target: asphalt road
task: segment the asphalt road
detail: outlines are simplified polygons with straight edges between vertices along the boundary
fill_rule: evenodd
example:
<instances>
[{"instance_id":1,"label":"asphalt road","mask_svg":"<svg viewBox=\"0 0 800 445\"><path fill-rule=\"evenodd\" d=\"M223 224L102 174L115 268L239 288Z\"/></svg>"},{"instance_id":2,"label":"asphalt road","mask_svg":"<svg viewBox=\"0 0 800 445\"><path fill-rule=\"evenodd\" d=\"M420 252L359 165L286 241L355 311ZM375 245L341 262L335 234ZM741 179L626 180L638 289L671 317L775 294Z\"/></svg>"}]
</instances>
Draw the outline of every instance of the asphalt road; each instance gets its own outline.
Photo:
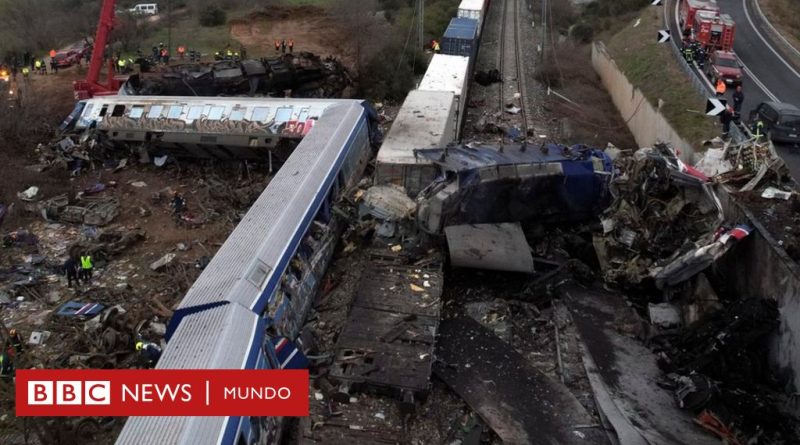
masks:
<instances>
[{"instance_id":1,"label":"asphalt road","mask_svg":"<svg viewBox=\"0 0 800 445\"><path fill-rule=\"evenodd\" d=\"M744 66L745 75L742 82L745 99L742 110L742 116L746 120L750 111L763 101L774 101L787 102L800 106L800 67L793 65L782 45L772 41L772 35L766 32L767 26L754 6L755 0L717 0L722 12L730 15L736 23L734 50ZM788 167L793 177L800 181L800 147L789 145L776 145L776 149ZM671 33L675 44L679 46L681 34L677 24L677 10L678 0L671 0L666 4ZM713 87L707 83L709 96L713 95ZM728 92L726 96L730 102L732 92ZM699 71L696 75L704 77Z\"/></svg>"},{"instance_id":2,"label":"asphalt road","mask_svg":"<svg viewBox=\"0 0 800 445\"><path fill-rule=\"evenodd\" d=\"M784 46L779 42L775 42L755 5L755 0L719 0L718 4L723 12L731 15L737 24L734 49L746 69L746 74L750 85L744 85L746 99L744 110L748 111L764 100L776 100L800 106L800 68L793 63ZM796 180L800 180L800 147L784 144L776 145L776 149L787 165L792 175Z\"/></svg>"}]
</instances>

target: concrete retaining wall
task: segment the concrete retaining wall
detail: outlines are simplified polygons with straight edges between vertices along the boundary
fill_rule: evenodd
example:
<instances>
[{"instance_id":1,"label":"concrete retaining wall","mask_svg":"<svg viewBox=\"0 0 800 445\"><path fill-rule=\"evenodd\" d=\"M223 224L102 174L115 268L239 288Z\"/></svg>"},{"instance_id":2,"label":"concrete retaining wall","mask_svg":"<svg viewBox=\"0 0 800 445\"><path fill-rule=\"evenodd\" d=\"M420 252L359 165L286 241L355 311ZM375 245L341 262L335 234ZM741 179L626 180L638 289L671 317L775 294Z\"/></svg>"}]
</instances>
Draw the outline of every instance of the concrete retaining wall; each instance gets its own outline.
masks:
<instances>
[{"instance_id":1,"label":"concrete retaining wall","mask_svg":"<svg viewBox=\"0 0 800 445\"><path fill-rule=\"evenodd\" d=\"M629 119L627 124L637 143L641 147L651 146L658 142L666 142L682 152L680 156L684 162L693 163L694 147L674 130L663 115L647 100L642 92L633 86L608 53L602 42L594 42L592 50L592 64L610 95L616 107L624 119Z\"/></svg>"},{"instance_id":2,"label":"concrete retaining wall","mask_svg":"<svg viewBox=\"0 0 800 445\"><path fill-rule=\"evenodd\" d=\"M800 266L792 259L749 210L734 200L728 191L718 188L718 195L725 211L726 220L739 223L747 222L756 229L751 235L738 245L717 266L717 270L724 275L730 288L735 289L741 297L750 297L771 298L778 301L781 315L779 331L771 339L769 354L772 366L784 383L793 385L795 389L800 389Z\"/></svg>"}]
</instances>

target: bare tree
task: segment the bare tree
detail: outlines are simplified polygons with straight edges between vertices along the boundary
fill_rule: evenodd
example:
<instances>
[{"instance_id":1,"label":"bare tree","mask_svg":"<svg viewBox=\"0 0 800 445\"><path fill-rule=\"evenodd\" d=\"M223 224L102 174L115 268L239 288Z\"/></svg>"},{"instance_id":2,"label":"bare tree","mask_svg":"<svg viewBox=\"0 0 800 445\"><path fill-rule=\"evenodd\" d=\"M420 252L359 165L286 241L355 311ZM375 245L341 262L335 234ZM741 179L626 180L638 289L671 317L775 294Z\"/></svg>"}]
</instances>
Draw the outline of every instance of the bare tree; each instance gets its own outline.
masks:
<instances>
[{"instance_id":1,"label":"bare tree","mask_svg":"<svg viewBox=\"0 0 800 445\"><path fill-rule=\"evenodd\" d=\"M331 12L349 32L348 37L348 42L353 52L356 71L360 73L365 61L370 55L384 46L388 40L386 33L380 33L382 20L377 16L378 6L377 0L361 0L359 1L347 1L337 2L331 6Z\"/></svg>"}]
</instances>

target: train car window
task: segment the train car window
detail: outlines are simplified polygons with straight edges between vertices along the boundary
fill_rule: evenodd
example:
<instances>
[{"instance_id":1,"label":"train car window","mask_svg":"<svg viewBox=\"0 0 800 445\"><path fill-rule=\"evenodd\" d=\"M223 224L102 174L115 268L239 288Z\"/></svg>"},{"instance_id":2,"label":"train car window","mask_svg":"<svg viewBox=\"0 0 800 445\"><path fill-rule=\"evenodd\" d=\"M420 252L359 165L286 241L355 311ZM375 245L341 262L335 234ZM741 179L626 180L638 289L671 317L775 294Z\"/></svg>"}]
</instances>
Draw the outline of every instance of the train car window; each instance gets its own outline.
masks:
<instances>
[{"instance_id":1,"label":"train car window","mask_svg":"<svg viewBox=\"0 0 800 445\"><path fill-rule=\"evenodd\" d=\"M154 105L152 106L151 106L148 112L147 117L151 119L155 119L160 118L164 108L162 105Z\"/></svg>"},{"instance_id":2,"label":"train car window","mask_svg":"<svg viewBox=\"0 0 800 445\"><path fill-rule=\"evenodd\" d=\"M178 105L174 105L170 107L168 114L168 118L171 119L179 119L182 113L183 107L183 106Z\"/></svg>"},{"instance_id":3,"label":"train car window","mask_svg":"<svg viewBox=\"0 0 800 445\"><path fill-rule=\"evenodd\" d=\"M245 111L246 113L246 108L234 108L230 113L229 118L230 120L235 121L240 121L244 119Z\"/></svg>"},{"instance_id":4,"label":"train car window","mask_svg":"<svg viewBox=\"0 0 800 445\"><path fill-rule=\"evenodd\" d=\"M309 113L309 108L302 108L300 112L297 119L300 122L304 122L308 119Z\"/></svg>"},{"instance_id":5,"label":"train car window","mask_svg":"<svg viewBox=\"0 0 800 445\"><path fill-rule=\"evenodd\" d=\"M133 119L137 119L141 118L144 113L144 106L133 106L130 111L129 113L129 117Z\"/></svg>"},{"instance_id":6,"label":"train car window","mask_svg":"<svg viewBox=\"0 0 800 445\"><path fill-rule=\"evenodd\" d=\"M112 117L120 117L124 115L125 109L125 105L115 105L112 111Z\"/></svg>"},{"instance_id":7,"label":"train car window","mask_svg":"<svg viewBox=\"0 0 800 445\"><path fill-rule=\"evenodd\" d=\"M225 107L221 106L215 106L210 108L208 115L208 119L213 120L221 120L222 118Z\"/></svg>"},{"instance_id":8,"label":"train car window","mask_svg":"<svg viewBox=\"0 0 800 445\"><path fill-rule=\"evenodd\" d=\"M281 107L276 110L275 123L282 123L291 120L293 111L293 107Z\"/></svg>"},{"instance_id":9,"label":"train car window","mask_svg":"<svg viewBox=\"0 0 800 445\"><path fill-rule=\"evenodd\" d=\"M263 122L263 123L267 122L268 115L269 109L268 107L255 107L252 112L251 121L258 122Z\"/></svg>"},{"instance_id":10,"label":"train car window","mask_svg":"<svg viewBox=\"0 0 800 445\"><path fill-rule=\"evenodd\" d=\"M247 278L253 285L260 289L262 288L271 270L271 268L263 262L259 260L258 259L254 265L251 268L250 272L248 273Z\"/></svg>"},{"instance_id":11,"label":"train car window","mask_svg":"<svg viewBox=\"0 0 800 445\"><path fill-rule=\"evenodd\" d=\"M244 432L240 433L239 437L237 441L237 445L248 445L244 436Z\"/></svg>"},{"instance_id":12,"label":"train car window","mask_svg":"<svg viewBox=\"0 0 800 445\"><path fill-rule=\"evenodd\" d=\"M193 106L189 108L189 111L187 117L188 120L194 120L199 119L201 115L203 110L203 106Z\"/></svg>"},{"instance_id":13,"label":"train car window","mask_svg":"<svg viewBox=\"0 0 800 445\"><path fill-rule=\"evenodd\" d=\"M104 104L101 109L99 115L101 117L105 116L107 112L108 106L107 104Z\"/></svg>"}]
</instances>

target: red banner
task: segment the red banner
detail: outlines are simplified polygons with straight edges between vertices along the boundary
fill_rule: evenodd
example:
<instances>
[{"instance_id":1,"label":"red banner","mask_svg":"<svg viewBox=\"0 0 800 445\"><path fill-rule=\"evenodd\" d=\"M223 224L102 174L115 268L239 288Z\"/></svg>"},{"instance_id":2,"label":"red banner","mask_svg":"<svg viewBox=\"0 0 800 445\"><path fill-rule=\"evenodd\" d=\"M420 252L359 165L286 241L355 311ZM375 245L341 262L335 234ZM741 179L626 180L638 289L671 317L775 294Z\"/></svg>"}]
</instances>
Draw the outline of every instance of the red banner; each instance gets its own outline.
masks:
<instances>
[{"instance_id":1,"label":"red banner","mask_svg":"<svg viewBox=\"0 0 800 445\"><path fill-rule=\"evenodd\" d=\"M16 370L16 416L307 416L309 411L308 370Z\"/></svg>"}]
</instances>

